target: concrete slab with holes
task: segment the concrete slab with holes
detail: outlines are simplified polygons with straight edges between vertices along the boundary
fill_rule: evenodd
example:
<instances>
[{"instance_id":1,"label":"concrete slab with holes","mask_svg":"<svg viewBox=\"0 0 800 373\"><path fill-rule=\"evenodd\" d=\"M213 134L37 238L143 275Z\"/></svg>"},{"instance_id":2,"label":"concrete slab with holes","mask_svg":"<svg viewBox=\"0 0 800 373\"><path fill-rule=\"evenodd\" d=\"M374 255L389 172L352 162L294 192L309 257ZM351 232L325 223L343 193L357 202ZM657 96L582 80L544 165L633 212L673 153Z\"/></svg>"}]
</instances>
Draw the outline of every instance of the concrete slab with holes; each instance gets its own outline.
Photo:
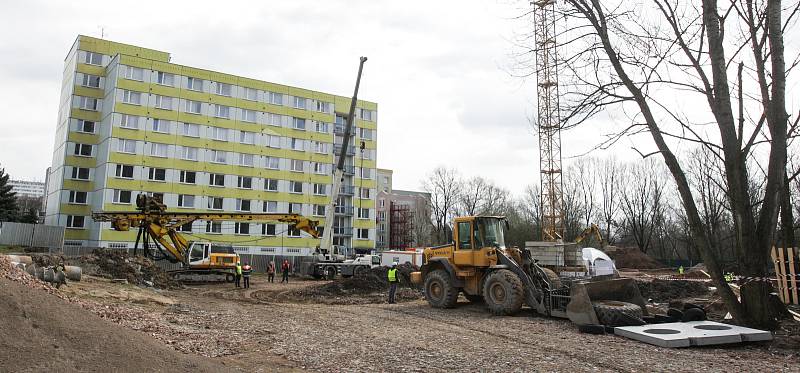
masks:
<instances>
[{"instance_id":1,"label":"concrete slab with holes","mask_svg":"<svg viewBox=\"0 0 800 373\"><path fill-rule=\"evenodd\" d=\"M658 324L650 324L642 326L618 327L614 328L615 334L624 337L663 347L684 347L738 343L743 342L772 340L772 333L766 331L709 321L694 321L692 322L682 322Z\"/></svg>"}]
</instances>

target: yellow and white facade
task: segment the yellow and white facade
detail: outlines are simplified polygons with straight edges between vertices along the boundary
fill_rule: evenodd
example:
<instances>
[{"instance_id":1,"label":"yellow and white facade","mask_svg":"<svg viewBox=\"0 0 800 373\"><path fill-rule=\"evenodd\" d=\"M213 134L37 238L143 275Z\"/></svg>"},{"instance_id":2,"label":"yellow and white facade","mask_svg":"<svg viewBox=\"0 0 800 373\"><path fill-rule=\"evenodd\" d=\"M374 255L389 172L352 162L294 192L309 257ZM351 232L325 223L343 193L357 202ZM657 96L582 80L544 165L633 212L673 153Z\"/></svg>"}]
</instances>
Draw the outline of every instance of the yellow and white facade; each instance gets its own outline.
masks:
<instances>
[{"instance_id":1,"label":"yellow and white facade","mask_svg":"<svg viewBox=\"0 0 800 373\"><path fill-rule=\"evenodd\" d=\"M79 35L66 57L53 160L48 183L46 223L66 226L65 245L118 248L133 247L136 232L116 232L108 224L91 222L91 211L134 211L137 193L160 194L170 211L295 212L320 221L324 227L324 210L331 198L332 172L351 98L170 63L169 53ZM358 101L354 131L334 223L334 243L363 252L375 249L377 122L377 103ZM183 230L189 238L231 243L239 253L269 255L304 255L319 244L318 240L289 231L286 225L243 224L199 221Z\"/></svg>"}]
</instances>

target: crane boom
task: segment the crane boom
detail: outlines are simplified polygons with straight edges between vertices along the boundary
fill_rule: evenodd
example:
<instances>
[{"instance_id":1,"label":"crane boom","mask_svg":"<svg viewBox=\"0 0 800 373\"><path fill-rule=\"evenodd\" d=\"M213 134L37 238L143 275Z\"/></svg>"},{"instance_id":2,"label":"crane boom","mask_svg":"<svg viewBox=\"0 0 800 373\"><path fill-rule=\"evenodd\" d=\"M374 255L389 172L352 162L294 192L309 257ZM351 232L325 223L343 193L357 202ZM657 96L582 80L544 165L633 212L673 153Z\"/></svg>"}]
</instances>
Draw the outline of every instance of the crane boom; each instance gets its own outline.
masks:
<instances>
[{"instance_id":1,"label":"crane boom","mask_svg":"<svg viewBox=\"0 0 800 373\"><path fill-rule=\"evenodd\" d=\"M354 119L359 87L364 64L368 58L361 56L354 92L344 130L344 136L336 167L333 171L333 179L332 184L331 199L325 211L325 228L323 231L319 250L323 260L332 260L336 256L341 255L333 251L333 236L334 214L341 186L343 182L345 157L348 149Z\"/></svg>"}]
</instances>

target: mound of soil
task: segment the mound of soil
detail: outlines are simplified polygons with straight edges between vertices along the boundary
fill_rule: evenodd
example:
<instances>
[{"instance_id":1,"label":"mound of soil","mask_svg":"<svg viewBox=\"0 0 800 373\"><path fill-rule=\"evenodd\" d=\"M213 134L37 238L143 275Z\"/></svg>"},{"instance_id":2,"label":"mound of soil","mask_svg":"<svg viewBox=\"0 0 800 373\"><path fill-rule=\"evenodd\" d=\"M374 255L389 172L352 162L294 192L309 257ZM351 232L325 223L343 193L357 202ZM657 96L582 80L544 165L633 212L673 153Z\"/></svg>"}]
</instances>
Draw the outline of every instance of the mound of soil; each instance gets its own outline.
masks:
<instances>
[{"instance_id":1,"label":"mound of soil","mask_svg":"<svg viewBox=\"0 0 800 373\"><path fill-rule=\"evenodd\" d=\"M33 260L37 265L48 266L62 263L81 267L84 274L113 279L124 279L132 284L163 289L173 289L181 287L180 283L171 279L163 269L159 267L150 259L139 255L133 256L124 251L109 249L96 249L91 254L78 257L65 257L58 255L34 255Z\"/></svg>"},{"instance_id":2,"label":"mound of soil","mask_svg":"<svg viewBox=\"0 0 800 373\"><path fill-rule=\"evenodd\" d=\"M112 323L76 305L47 292L39 287L47 285L16 269L11 269L9 263L0 258L0 312L3 316L3 326L0 330L0 359L3 371L25 372L58 371L70 372L75 371L97 372L118 371L199 371L214 372L231 370L213 360L182 354L143 334Z\"/></svg>"},{"instance_id":3,"label":"mound of soil","mask_svg":"<svg viewBox=\"0 0 800 373\"><path fill-rule=\"evenodd\" d=\"M627 248L619 247L613 251L609 251L608 254L614 261L617 268L646 269L655 269L662 268L665 266L653 258L642 252L637 248Z\"/></svg>"},{"instance_id":4,"label":"mound of soil","mask_svg":"<svg viewBox=\"0 0 800 373\"><path fill-rule=\"evenodd\" d=\"M642 296L646 299L651 299L655 302L666 302L681 299L700 297L708 296L710 291L706 282L696 281L674 280L666 280L654 279L649 281L643 280L637 280L636 283Z\"/></svg>"},{"instance_id":5,"label":"mound of soil","mask_svg":"<svg viewBox=\"0 0 800 373\"><path fill-rule=\"evenodd\" d=\"M383 266L373 268L363 276L347 278L341 278L316 288L322 293L327 293L333 295L341 295L356 292L372 292L385 291L389 289L388 276L388 268ZM411 273L419 269L417 266L407 263L397 266L400 283L399 288L417 288L410 280Z\"/></svg>"}]
</instances>

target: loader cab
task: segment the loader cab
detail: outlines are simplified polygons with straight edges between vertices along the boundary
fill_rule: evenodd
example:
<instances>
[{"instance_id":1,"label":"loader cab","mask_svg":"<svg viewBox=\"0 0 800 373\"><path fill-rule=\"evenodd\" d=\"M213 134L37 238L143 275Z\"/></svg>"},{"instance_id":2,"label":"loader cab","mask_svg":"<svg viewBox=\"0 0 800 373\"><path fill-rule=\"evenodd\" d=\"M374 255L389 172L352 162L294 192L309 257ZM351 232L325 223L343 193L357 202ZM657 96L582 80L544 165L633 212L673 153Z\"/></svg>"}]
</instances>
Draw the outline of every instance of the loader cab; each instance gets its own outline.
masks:
<instances>
[{"instance_id":1,"label":"loader cab","mask_svg":"<svg viewBox=\"0 0 800 373\"><path fill-rule=\"evenodd\" d=\"M489 266L488 252L495 249L505 249L504 230L507 224L505 217L495 216L472 216L470 217L461 217L455 219L453 232L454 236L454 261L456 265L475 266Z\"/></svg>"}]
</instances>

